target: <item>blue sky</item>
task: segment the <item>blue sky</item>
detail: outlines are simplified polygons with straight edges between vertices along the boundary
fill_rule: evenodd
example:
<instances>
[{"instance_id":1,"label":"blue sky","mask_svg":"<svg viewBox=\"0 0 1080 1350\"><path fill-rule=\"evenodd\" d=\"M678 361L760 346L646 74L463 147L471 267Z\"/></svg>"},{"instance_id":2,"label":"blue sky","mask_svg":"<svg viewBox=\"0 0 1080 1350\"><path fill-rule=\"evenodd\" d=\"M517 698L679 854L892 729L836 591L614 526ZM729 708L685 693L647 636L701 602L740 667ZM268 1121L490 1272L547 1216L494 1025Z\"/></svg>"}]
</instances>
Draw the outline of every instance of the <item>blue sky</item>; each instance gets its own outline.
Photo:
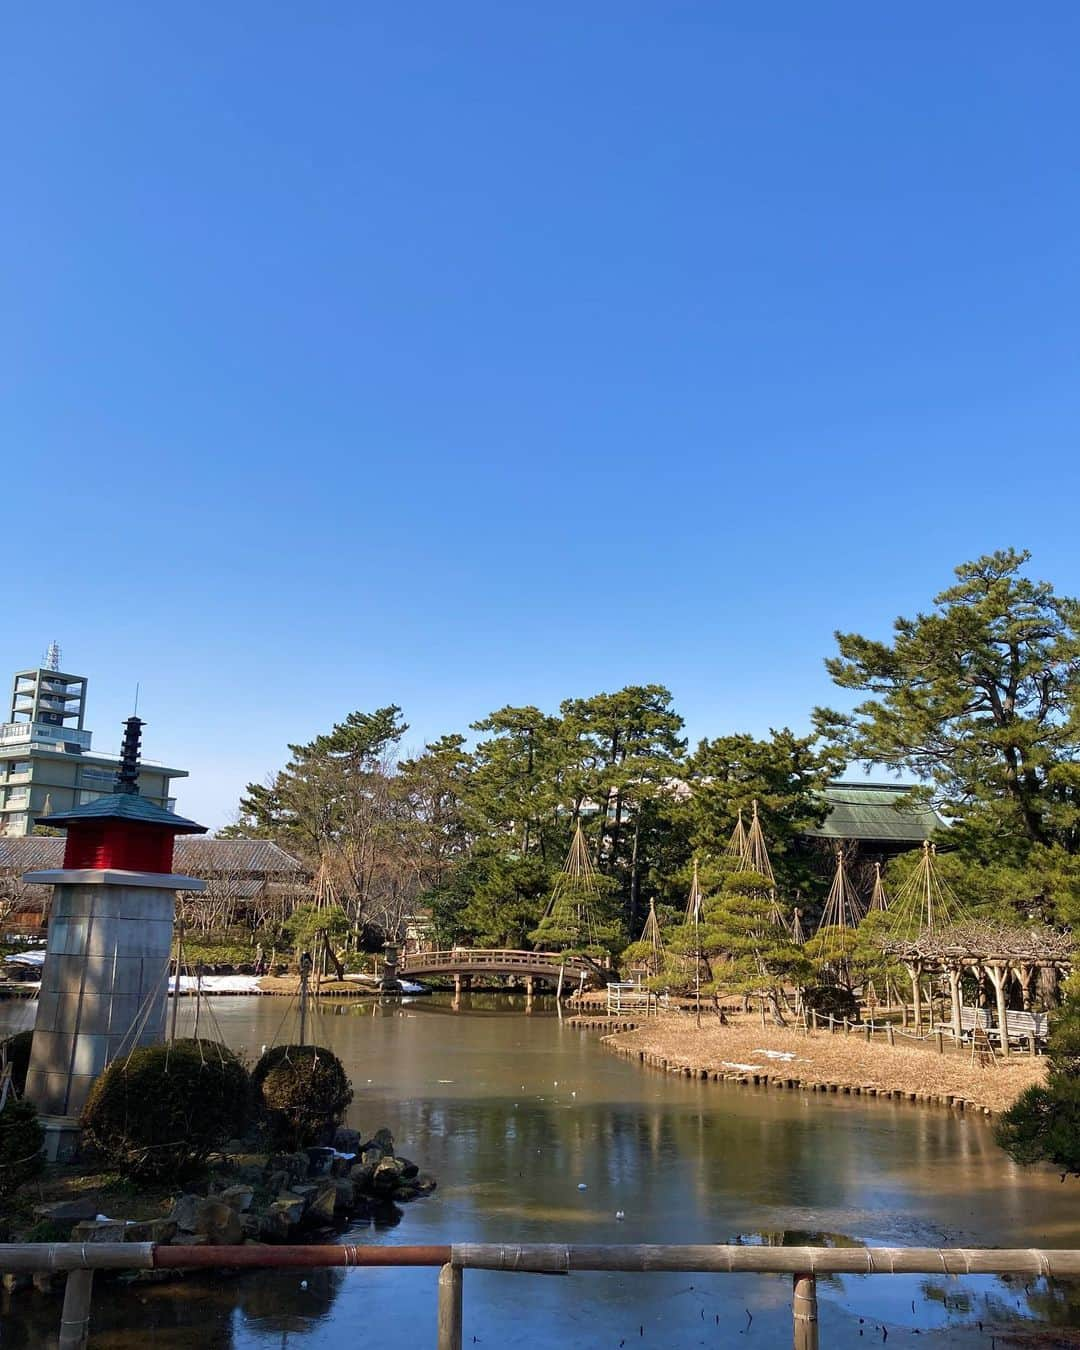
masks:
<instances>
[{"instance_id":1,"label":"blue sky","mask_svg":"<svg viewBox=\"0 0 1080 1350\"><path fill-rule=\"evenodd\" d=\"M138 680L149 755L190 768L179 805L213 825L228 819L242 784L278 766L288 740L306 739L352 709L401 703L414 746L509 702L543 705L636 681L668 683L693 735L807 725L809 708L832 695L822 666L835 627L880 633L947 583L956 562L1009 543L1033 549L1036 572L1078 593L1078 235L1079 13L1074 5L794 3L397 3L25 6L7 14L0 97L4 143L0 227L0 438L9 576L0 672L33 663L55 635L70 668L90 675L91 726L112 747Z\"/></svg>"}]
</instances>

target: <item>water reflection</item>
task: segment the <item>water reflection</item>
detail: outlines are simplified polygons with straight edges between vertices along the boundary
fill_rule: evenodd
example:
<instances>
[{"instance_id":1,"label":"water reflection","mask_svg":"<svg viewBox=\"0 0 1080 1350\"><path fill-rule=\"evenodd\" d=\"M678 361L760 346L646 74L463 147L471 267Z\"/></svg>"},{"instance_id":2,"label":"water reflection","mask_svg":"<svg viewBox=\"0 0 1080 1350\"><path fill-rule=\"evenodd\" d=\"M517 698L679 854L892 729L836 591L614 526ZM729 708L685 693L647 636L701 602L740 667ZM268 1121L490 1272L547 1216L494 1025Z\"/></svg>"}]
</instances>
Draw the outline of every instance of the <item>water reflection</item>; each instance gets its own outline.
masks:
<instances>
[{"instance_id":1,"label":"water reflection","mask_svg":"<svg viewBox=\"0 0 1080 1350\"><path fill-rule=\"evenodd\" d=\"M356 1226L346 1240L417 1243L451 1241L744 1242L851 1244L1080 1245L1074 1190L1048 1174L1022 1174L997 1150L983 1121L904 1105L748 1089L653 1074L606 1053L593 1038L559 1022L540 998L527 1018L504 995L464 994L458 1010L442 997L399 1003L328 1003L320 1008L314 1035L340 1053L357 1089L349 1123L365 1131L390 1124L402 1151L440 1179L436 1195L405 1207L400 1227ZM217 1277L172 1286L133 1286L120 1298L94 1303L103 1345L135 1344L152 1327L156 1345L262 1350L284 1343L329 1347L372 1327L385 1350L431 1344L436 1282L431 1271L348 1271ZM745 1329L748 1309L759 1345L790 1340L790 1282L783 1277L575 1276L568 1280L471 1272L466 1278L466 1344L526 1347L550 1343L554 1325L560 1342L584 1348L699 1346L705 1325L732 1338ZM1029 1293L1002 1280L929 1281L919 1277L845 1277L821 1283L823 1344L864 1345L869 1328L920 1329L923 1346L983 1319L988 1325L1029 1312L1057 1325L1074 1326L1080 1314L1070 1290L1033 1284ZM263 1045L294 1036L278 999L220 999L213 1008L223 1039L254 1057ZM43 1298L20 1297L4 1330L7 1344L43 1345L58 1325Z\"/></svg>"}]
</instances>

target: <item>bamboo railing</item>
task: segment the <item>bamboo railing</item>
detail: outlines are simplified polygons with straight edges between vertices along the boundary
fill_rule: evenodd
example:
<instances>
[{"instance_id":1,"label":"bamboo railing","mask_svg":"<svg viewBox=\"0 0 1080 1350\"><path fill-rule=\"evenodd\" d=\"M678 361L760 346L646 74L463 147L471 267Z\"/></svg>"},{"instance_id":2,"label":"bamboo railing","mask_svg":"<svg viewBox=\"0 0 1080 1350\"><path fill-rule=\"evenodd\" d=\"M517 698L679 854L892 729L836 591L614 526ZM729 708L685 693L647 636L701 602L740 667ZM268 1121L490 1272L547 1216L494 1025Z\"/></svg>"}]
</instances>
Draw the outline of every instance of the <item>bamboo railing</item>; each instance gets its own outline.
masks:
<instances>
[{"instance_id":1,"label":"bamboo railing","mask_svg":"<svg viewBox=\"0 0 1080 1350\"><path fill-rule=\"evenodd\" d=\"M825 1274L880 1275L911 1274L953 1275L1012 1275L1074 1278L1080 1275L1080 1249L859 1248L781 1247L730 1245L461 1244L420 1246L331 1245L233 1246L164 1246L151 1243L0 1244L0 1272L68 1272L58 1350L84 1350L88 1338L93 1270L170 1269L222 1269L421 1266L439 1268L437 1350L462 1350L463 1269L569 1276L573 1272L786 1273L793 1277L793 1350L819 1350L816 1276Z\"/></svg>"}]
</instances>

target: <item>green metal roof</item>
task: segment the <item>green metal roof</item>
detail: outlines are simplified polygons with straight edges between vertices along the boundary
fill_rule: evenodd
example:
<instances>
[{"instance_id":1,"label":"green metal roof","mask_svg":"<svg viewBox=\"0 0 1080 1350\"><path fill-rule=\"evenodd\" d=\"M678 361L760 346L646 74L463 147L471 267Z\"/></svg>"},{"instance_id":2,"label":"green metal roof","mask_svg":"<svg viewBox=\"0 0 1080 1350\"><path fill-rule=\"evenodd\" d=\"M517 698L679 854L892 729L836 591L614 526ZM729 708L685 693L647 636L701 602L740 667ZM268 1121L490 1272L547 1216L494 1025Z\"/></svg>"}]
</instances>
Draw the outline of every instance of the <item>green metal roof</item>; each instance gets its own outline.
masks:
<instances>
[{"instance_id":1,"label":"green metal roof","mask_svg":"<svg viewBox=\"0 0 1080 1350\"><path fill-rule=\"evenodd\" d=\"M137 823L166 826L178 834L205 834L207 828L162 808L135 793L113 793L69 810L36 816L36 823L50 827L59 827L86 820L103 819L120 819Z\"/></svg>"},{"instance_id":2,"label":"green metal roof","mask_svg":"<svg viewBox=\"0 0 1080 1350\"><path fill-rule=\"evenodd\" d=\"M946 828L946 822L933 808L923 805L913 807L905 800L913 785L903 785L837 782L827 785L824 794L830 810L821 827L805 831L812 837L840 840L844 839L916 844L931 837L935 832Z\"/></svg>"}]
</instances>

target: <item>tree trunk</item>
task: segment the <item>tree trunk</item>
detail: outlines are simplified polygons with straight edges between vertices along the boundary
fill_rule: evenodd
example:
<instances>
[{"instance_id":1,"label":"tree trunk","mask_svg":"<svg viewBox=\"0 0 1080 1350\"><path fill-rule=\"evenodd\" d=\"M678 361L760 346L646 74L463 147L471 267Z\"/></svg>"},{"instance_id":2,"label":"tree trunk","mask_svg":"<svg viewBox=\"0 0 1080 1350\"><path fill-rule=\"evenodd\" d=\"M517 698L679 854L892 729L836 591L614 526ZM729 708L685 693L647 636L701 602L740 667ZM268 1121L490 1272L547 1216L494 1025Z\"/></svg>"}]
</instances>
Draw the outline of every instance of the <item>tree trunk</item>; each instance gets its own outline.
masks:
<instances>
[{"instance_id":1,"label":"tree trunk","mask_svg":"<svg viewBox=\"0 0 1080 1350\"><path fill-rule=\"evenodd\" d=\"M634 830L632 841L631 869L628 910L628 926L631 938L638 934L641 926L640 913L639 847L640 825L640 809L635 814Z\"/></svg>"}]
</instances>

